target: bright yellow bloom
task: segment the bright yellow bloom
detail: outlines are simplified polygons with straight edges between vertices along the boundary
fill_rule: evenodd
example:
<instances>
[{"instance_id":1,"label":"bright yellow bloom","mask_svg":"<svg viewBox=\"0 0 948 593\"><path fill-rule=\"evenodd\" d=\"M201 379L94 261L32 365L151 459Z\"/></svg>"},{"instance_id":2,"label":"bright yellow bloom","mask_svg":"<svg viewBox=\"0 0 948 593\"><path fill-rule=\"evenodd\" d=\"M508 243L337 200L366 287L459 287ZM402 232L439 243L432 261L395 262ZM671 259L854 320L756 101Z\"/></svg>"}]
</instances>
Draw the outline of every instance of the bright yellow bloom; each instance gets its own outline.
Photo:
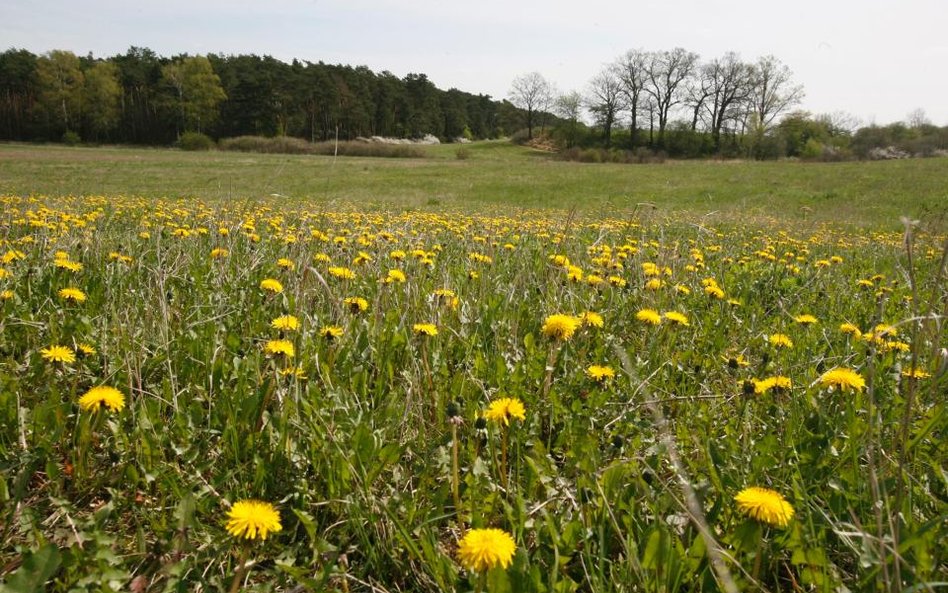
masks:
<instances>
[{"instance_id":1,"label":"bright yellow bloom","mask_svg":"<svg viewBox=\"0 0 948 593\"><path fill-rule=\"evenodd\" d=\"M266 540L270 533L276 533L282 530L279 513L273 505L267 502L255 500L244 500L234 503L228 513L228 518L225 528L231 535L238 538Z\"/></svg>"},{"instance_id":2,"label":"bright yellow bloom","mask_svg":"<svg viewBox=\"0 0 948 593\"><path fill-rule=\"evenodd\" d=\"M784 334L774 334L767 337L770 344L776 347L790 348L793 346L793 342L790 337Z\"/></svg>"},{"instance_id":3,"label":"bright yellow bloom","mask_svg":"<svg viewBox=\"0 0 948 593\"><path fill-rule=\"evenodd\" d=\"M0 279L2 279L6 278L10 276L10 272L4 268L0 267Z\"/></svg>"},{"instance_id":4,"label":"bright yellow bloom","mask_svg":"<svg viewBox=\"0 0 948 593\"><path fill-rule=\"evenodd\" d=\"M651 309L642 309L635 314L635 318L639 321L648 324L658 326L661 322L662 318L658 311Z\"/></svg>"},{"instance_id":5,"label":"bright yellow bloom","mask_svg":"<svg viewBox=\"0 0 948 593\"><path fill-rule=\"evenodd\" d=\"M663 281L657 278L652 278L645 283L644 288L647 290L659 290L663 285Z\"/></svg>"},{"instance_id":6,"label":"bright yellow bloom","mask_svg":"<svg viewBox=\"0 0 948 593\"><path fill-rule=\"evenodd\" d=\"M862 391L865 386L865 380L861 375L852 369L842 368L835 368L824 373L820 378L821 385L825 387L835 387L843 391L850 389L857 391Z\"/></svg>"},{"instance_id":7,"label":"bright yellow bloom","mask_svg":"<svg viewBox=\"0 0 948 593\"><path fill-rule=\"evenodd\" d=\"M601 315L595 312L587 311L579 316L583 326L601 328L604 326L604 321Z\"/></svg>"},{"instance_id":8,"label":"bright yellow bloom","mask_svg":"<svg viewBox=\"0 0 948 593\"><path fill-rule=\"evenodd\" d=\"M779 527L786 527L794 515L794 509L780 493L766 488L758 487L747 487L737 494L734 499L737 503L739 509L745 514L758 521L764 522Z\"/></svg>"},{"instance_id":9,"label":"bright yellow bloom","mask_svg":"<svg viewBox=\"0 0 948 593\"><path fill-rule=\"evenodd\" d=\"M902 370L901 375L904 377L916 379L926 379L932 377L931 373L919 368L910 368Z\"/></svg>"},{"instance_id":10,"label":"bright yellow bloom","mask_svg":"<svg viewBox=\"0 0 948 593\"><path fill-rule=\"evenodd\" d=\"M417 323L413 325L413 333L416 335L435 336L439 333L436 325L431 323Z\"/></svg>"},{"instance_id":11,"label":"bright yellow bloom","mask_svg":"<svg viewBox=\"0 0 948 593\"><path fill-rule=\"evenodd\" d=\"M271 355L281 355L292 359L295 355L295 349L293 343L288 340L273 340L266 342L264 349L265 353Z\"/></svg>"},{"instance_id":12,"label":"bright yellow bloom","mask_svg":"<svg viewBox=\"0 0 948 593\"><path fill-rule=\"evenodd\" d=\"M525 420L525 408L521 400L514 398L502 398L492 401L484 415L485 419L501 422L505 425L508 425L511 418L515 418L522 421Z\"/></svg>"},{"instance_id":13,"label":"bright yellow bloom","mask_svg":"<svg viewBox=\"0 0 948 593\"><path fill-rule=\"evenodd\" d=\"M83 266L81 263L72 261L67 259L54 259L54 264L57 268L64 269L69 271L76 272L83 270Z\"/></svg>"},{"instance_id":14,"label":"bright yellow bloom","mask_svg":"<svg viewBox=\"0 0 948 593\"><path fill-rule=\"evenodd\" d=\"M71 363L75 362L75 354L73 350L64 346L52 345L39 351L43 358L51 362Z\"/></svg>"},{"instance_id":15,"label":"bright yellow bloom","mask_svg":"<svg viewBox=\"0 0 948 593\"><path fill-rule=\"evenodd\" d=\"M330 325L331 326L324 326L319 330L319 334L324 338L329 341L331 341L340 337L344 334L344 330L342 327Z\"/></svg>"},{"instance_id":16,"label":"bright yellow bloom","mask_svg":"<svg viewBox=\"0 0 948 593\"><path fill-rule=\"evenodd\" d=\"M788 377L782 376L774 376L761 380L753 380L756 394L760 395L772 390L789 390L792 386L792 382Z\"/></svg>"},{"instance_id":17,"label":"bright yellow bloom","mask_svg":"<svg viewBox=\"0 0 948 593\"><path fill-rule=\"evenodd\" d=\"M76 353L81 357L96 355L96 351L94 347L88 344L84 343L79 343L76 347Z\"/></svg>"},{"instance_id":18,"label":"bright yellow bloom","mask_svg":"<svg viewBox=\"0 0 948 593\"><path fill-rule=\"evenodd\" d=\"M368 303L365 298L357 297L346 297L343 302L349 309L352 314L364 312L368 309Z\"/></svg>"},{"instance_id":19,"label":"bright yellow bloom","mask_svg":"<svg viewBox=\"0 0 948 593\"><path fill-rule=\"evenodd\" d=\"M679 312L672 311L668 312L664 312L663 317L674 324L684 326L690 326L689 321L687 317L683 314Z\"/></svg>"},{"instance_id":20,"label":"bright yellow bloom","mask_svg":"<svg viewBox=\"0 0 948 593\"><path fill-rule=\"evenodd\" d=\"M272 328L283 331L295 331L299 329L299 322L298 318L292 315L283 315L272 320L271 325Z\"/></svg>"},{"instance_id":21,"label":"bright yellow bloom","mask_svg":"<svg viewBox=\"0 0 948 593\"><path fill-rule=\"evenodd\" d=\"M814 324L818 322L817 318L815 316L808 314L802 314L793 317L794 321L800 324L807 325Z\"/></svg>"},{"instance_id":22,"label":"bright yellow bloom","mask_svg":"<svg viewBox=\"0 0 948 593\"><path fill-rule=\"evenodd\" d=\"M860 329L855 325L851 323L844 323L840 325L839 329L842 333L852 335L856 339L862 338L862 333Z\"/></svg>"},{"instance_id":23,"label":"bright yellow bloom","mask_svg":"<svg viewBox=\"0 0 948 593\"><path fill-rule=\"evenodd\" d=\"M724 291L720 287L716 285L709 285L704 288L704 292L708 295L714 298L719 299L723 299L725 295Z\"/></svg>"},{"instance_id":24,"label":"bright yellow bloom","mask_svg":"<svg viewBox=\"0 0 948 593\"><path fill-rule=\"evenodd\" d=\"M393 269L394 270L389 270L384 281L386 284L397 283L402 283L406 282L406 276L401 270Z\"/></svg>"},{"instance_id":25,"label":"bright yellow bloom","mask_svg":"<svg viewBox=\"0 0 948 593\"><path fill-rule=\"evenodd\" d=\"M212 259L218 259L227 257L229 255L229 251L223 248L217 247L211 251L210 255Z\"/></svg>"},{"instance_id":26,"label":"bright yellow bloom","mask_svg":"<svg viewBox=\"0 0 948 593\"><path fill-rule=\"evenodd\" d=\"M87 297L84 292L77 288L68 287L60 290L58 292L59 297L65 300L77 303L85 302Z\"/></svg>"},{"instance_id":27,"label":"bright yellow bloom","mask_svg":"<svg viewBox=\"0 0 948 593\"><path fill-rule=\"evenodd\" d=\"M610 366L590 365L586 370L586 375L593 380L604 383L615 377L615 372Z\"/></svg>"},{"instance_id":28,"label":"bright yellow bloom","mask_svg":"<svg viewBox=\"0 0 948 593\"><path fill-rule=\"evenodd\" d=\"M554 314L546 318L541 330L544 335L550 338L566 341L570 339L575 332L582 324L582 319L576 316L561 314Z\"/></svg>"},{"instance_id":29,"label":"bright yellow bloom","mask_svg":"<svg viewBox=\"0 0 948 593\"><path fill-rule=\"evenodd\" d=\"M277 266L283 269L292 270L296 267L293 261L287 258L279 258L277 262Z\"/></svg>"},{"instance_id":30,"label":"bright yellow bloom","mask_svg":"<svg viewBox=\"0 0 948 593\"><path fill-rule=\"evenodd\" d=\"M468 531L459 543L457 552L460 562L466 569L476 572L482 573L498 566L505 569L509 566L516 551L516 544L508 533L500 529L491 528L487 529L472 529Z\"/></svg>"},{"instance_id":31,"label":"bright yellow bloom","mask_svg":"<svg viewBox=\"0 0 948 593\"><path fill-rule=\"evenodd\" d=\"M348 268L344 267L328 267L328 273L333 277L345 280L350 280L356 277L354 272Z\"/></svg>"},{"instance_id":32,"label":"bright yellow bloom","mask_svg":"<svg viewBox=\"0 0 948 593\"><path fill-rule=\"evenodd\" d=\"M90 411L103 407L106 407L115 412L121 411L125 405L125 397L118 389L108 386L101 385L91 389L78 399L78 403L83 410Z\"/></svg>"},{"instance_id":33,"label":"bright yellow bloom","mask_svg":"<svg viewBox=\"0 0 948 593\"><path fill-rule=\"evenodd\" d=\"M274 294L278 294L283 292L283 286L277 279L268 278L261 281L260 286L261 289L270 292Z\"/></svg>"}]
</instances>

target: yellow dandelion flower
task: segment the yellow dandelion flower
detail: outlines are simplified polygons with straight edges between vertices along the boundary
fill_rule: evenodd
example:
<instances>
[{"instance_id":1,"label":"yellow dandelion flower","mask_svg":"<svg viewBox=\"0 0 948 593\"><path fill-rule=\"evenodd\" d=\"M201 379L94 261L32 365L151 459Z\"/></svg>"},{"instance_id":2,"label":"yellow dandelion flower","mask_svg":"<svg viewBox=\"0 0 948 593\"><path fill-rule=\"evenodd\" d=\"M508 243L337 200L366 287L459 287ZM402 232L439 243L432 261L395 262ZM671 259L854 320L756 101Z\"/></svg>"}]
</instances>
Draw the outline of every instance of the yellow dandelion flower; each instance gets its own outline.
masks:
<instances>
[{"instance_id":1,"label":"yellow dandelion flower","mask_svg":"<svg viewBox=\"0 0 948 593\"><path fill-rule=\"evenodd\" d=\"M588 311L583 313L579 317L583 327L589 327L604 328L604 321L601 315L595 312Z\"/></svg>"},{"instance_id":2,"label":"yellow dandelion flower","mask_svg":"<svg viewBox=\"0 0 948 593\"><path fill-rule=\"evenodd\" d=\"M298 318L292 315L283 315L272 320L271 325L272 328L283 331L295 331L299 329L299 322Z\"/></svg>"},{"instance_id":3,"label":"yellow dandelion flower","mask_svg":"<svg viewBox=\"0 0 948 593\"><path fill-rule=\"evenodd\" d=\"M332 276L339 279L346 280L350 280L355 278L356 276L354 272L348 268L344 267L334 267L328 267L328 273Z\"/></svg>"},{"instance_id":4,"label":"yellow dandelion flower","mask_svg":"<svg viewBox=\"0 0 948 593\"><path fill-rule=\"evenodd\" d=\"M862 333L860 329L855 325L851 323L842 323L839 327L840 331L845 334L852 335L856 339L862 338Z\"/></svg>"},{"instance_id":5,"label":"yellow dandelion flower","mask_svg":"<svg viewBox=\"0 0 948 593\"><path fill-rule=\"evenodd\" d=\"M824 373L820 378L820 382L823 387L835 387L843 391L851 389L858 391L862 391L865 386L865 380L861 375L852 369L844 368L834 368Z\"/></svg>"},{"instance_id":6,"label":"yellow dandelion flower","mask_svg":"<svg viewBox=\"0 0 948 593\"><path fill-rule=\"evenodd\" d=\"M816 317L810 314L803 314L792 317L795 322L804 325L809 325L817 323L818 321Z\"/></svg>"},{"instance_id":7,"label":"yellow dandelion flower","mask_svg":"<svg viewBox=\"0 0 948 593\"><path fill-rule=\"evenodd\" d=\"M772 345L779 348L793 348L793 342L790 337L784 334L778 334L773 334L768 337L768 342Z\"/></svg>"},{"instance_id":8,"label":"yellow dandelion flower","mask_svg":"<svg viewBox=\"0 0 948 593\"><path fill-rule=\"evenodd\" d=\"M436 325L431 323L417 323L413 325L412 331L415 335L434 336L438 335L438 330Z\"/></svg>"},{"instance_id":9,"label":"yellow dandelion flower","mask_svg":"<svg viewBox=\"0 0 948 593\"><path fill-rule=\"evenodd\" d=\"M779 492L765 488L759 487L749 487L740 491L734 498L740 511L753 519L779 527L786 527L794 515L794 509Z\"/></svg>"},{"instance_id":10,"label":"yellow dandelion flower","mask_svg":"<svg viewBox=\"0 0 948 593\"><path fill-rule=\"evenodd\" d=\"M227 257L229 255L229 251L226 249L218 247L213 249L210 253L210 257L213 259L219 259Z\"/></svg>"},{"instance_id":11,"label":"yellow dandelion flower","mask_svg":"<svg viewBox=\"0 0 948 593\"><path fill-rule=\"evenodd\" d=\"M75 349L77 354L82 357L92 356L96 354L96 349L92 346L86 343L78 343Z\"/></svg>"},{"instance_id":12,"label":"yellow dandelion flower","mask_svg":"<svg viewBox=\"0 0 948 593\"><path fill-rule=\"evenodd\" d=\"M10 276L10 272L4 268L0 267L0 279L2 279L6 278Z\"/></svg>"},{"instance_id":13,"label":"yellow dandelion flower","mask_svg":"<svg viewBox=\"0 0 948 593\"><path fill-rule=\"evenodd\" d=\"M276 533L282 530L279 513L271 503L255 500L242 500L235 503L228 512L225 528L233 537L251 540L255 539L266 540L270 533Z\"/></svg>"},{"instance_id":14,"label":"yellow dandelion flower","mask_svg":"<svg viewBox=\"0 0 948 593\"><path fill-rule=\"evenodd\" d=\"M615 377L615 371L610 366L594 365L590 365L586 370L586 374L589 378L599 382L604 383Z\"/></svg>"},{"instance_id":15,"label":"yellow dandelion flower","mask_svg":"<svg viewBox=\"0 0 948 593\"><path fill-rule=\"evenodd\" d=\"M663 318L676 325L685 326L689 326L690 324L688 318L683 314L679 312L673 311L663 312Z\"/></svg>"},{"instance_id":16,"label":"yellow dandelion flower","mask_svg":"<svg viewBox=\"0 0 948 593\"><path fill-rule=\"evenodd\" d=\"M525 420L525 407L521 400L514 398L501 398L496 400L492 401L484 415L485 419L503 423L503 424L508 425L511 418L514 418L523 421Z\"/></svg>"},{"instance_id":17,"label":"yellow dandelion flower","mask_svg":"<svg viewBox=\"0 0 948 593\"><path fill-rule=\"evenodd\" d=\"M279 258L277 261L277 266L282 269L291 270L295 269L295 265L293 261L287 258Z\"/></svg>"},{"instance_id":18,"label":"yellow dandelion flower","mask_svg":"<svg viewBox=\"0 0 948 593\"><path fill-rule=\"evenodd\" d=\"M13 298L15 293L11 290L2 290L4 291L0 291L0 300L9 300Z\"/></svg>"},{"instance_id":19,"label":"yellow dandelion flower","mask_svg":"<svg viewBox=\"0 0 948 593\"><path fill-rule=\"evenodd\" d=\"M516 551L516 544L508 533L499 529L491 528L487 529L472 529L468 531L458 544L458 557L462 565L467 569L471 571L482 573L498 566L505 569L509 566Z\"/></svg>"},{"instance_id":20,"label":"yellow dandelion flower","mask_svg":"<svg viewBox=\"0 0 948 593\"><path fill-rule=\"evenodd\" d=\"M293 358L295 355L295 348L292 342L288 340L270 340L264 346L265 354L277 356L284 356L287 358Z\"/></svg>"},{"instance_id":21,"label":"yellow dandelion flower","mask_svg":"<svg viewBox=\"0 0 948 593\"><path fill-rule=\"evenodd\" d=\"M645 283L644 288L647 290L653 290L651 291L659 290L663 285L663 280L656 278L652 278Z\"/></svg>"},{"instance_id":22,"label":"yellow dandelion flower","mask_svg":"<svg viewBox=\"0 0 948 593\"><path fill-rule=\"evenodd\" d=\"M274 294L278 294L283 292L283 285L277 279L268 278L261 281L260 286L261 289Z\"/></svg>"},{"instance_id":23,"label":"yellow dandelion flower","mask_svg":"<svg viewBox=\"0 0 948 593\"><path fill-rule=\"evenodd\" d=\"M86 295L81 289L70 287L59 290L58 293L59 297L65 300L77 303L82 303L86 301Z\"/></svg>"},{"instance_id":24,"label":"yellow dandelion flower","mask_svg":"<svg viewBox=\"0 0 948 593\"><path fill-rule=\"evenodd\" d=\"M74 351L68 347L57 345L52 345L39 351L43 358L51 362L74 363L76 359Z\"/></svg>"},{"instance_id":25,"label":"yellow dandelion flower","mask_svg":"<svg viewBox=\"0 0 948 593\"><path fill-rule=\"evenodd\" d=\"M73 272L77 272L83 270L83 264L69 260L63 259L58 259L54 261L55 267Z\"/></svg>"},{"instance_id":26,"label":"yellow dandelion flower","mask_svg":"<svg viewBox=\"0 0 948 593\"><path fill-rule=\"evenodd\" d=\"M773 390L779 391L784 390L788 390L793 386L790 378L783 376L773 376L759 381L753 379L754 393L760 395Z\"/></svg>"},{"instance_id":27,"label":"yellow dandelion flower","mask_svg":"<svg viewBox=\"0 0 948 593\"><path fill-rule=\"evenodd\" d=\"M915 379L924 379L931 378L932 374L921 368L910 368L902 370L901 375L904 377Z\"/></svg>"},{"instance_id":28,"label":"yellow dandelion flower","mask_svg":"<svg viewBox=\"0 0 948 593\"><path fill-rule=\"evenodd\" d=\"M117 389L113 387L103 385L92 388L79 398L78 403L83 410L90 411L105 407L114 412L121 411L125 405L125 397L123 393Z\"/></svg>"},{"instance_id":29,"label":"yellow dandelion flower","mask_svg":"<svg viewBox=\"0 0 948 593\"><path fill-rule=\"evenodd\" d=\"M635 318L639 321L647 324L656 326L660 324L662 319L661 315L658 311L651 309L641 309L635 314Z\"/></svg>"},{"instance_id":30,"label":"yellow dandelion flower","mask_svg":"<svg viewBox=\"0 0 948 593\"><path fill-rule=\"evenodd\" d=\"M543 334L547 337L559 340L568 341L582 324L582 319L576 316L561 314L554 314L546 318L541 330Z\"/></svg>"},{"instance_id":31,"label":"yellow dandelion flower","mask_svg":"<svg viewBox=\"0 0 948 593\"><path fill-rule=\"evenodd\" d=\"M393 269L388 271L386 277L383 282L387 284L396 283L402 283L406 282L406 275L401 270Z\"/></svg>"},{"instance_id":32,"label":"yellow dandelion flower","mask_svg":"<svg viewBox=\"0 0 948 593\"><path fill-rule=\"evenodd\" d=\"M719 286L715 284L716 285L709 285L704 288L704 292L709 296L716 299L723 299L726 293Z\"/></svg>"},{"instance_id":33,"label":"yellow dandelion flower","mask_svg":"<svg viewBox=\"0 0 948 593\"><path fill-rule=\"evenodd\" d=\"M341 337L344 333L344 329L339 326L330 325L322 327L319 331L319 335L329 341L332 341L336 339Z\"/></svg>"},{"instance_id":34,"label":"yellow dandelion flower","mask_svg":"<svg viewBox=\"0 0 948 593\"><path fill-rule=\"evenodd\" d=\"M346 297L343 302L348 307L350 312L354 314L365 312L368 308L368 303L366 299L359 297Z\"/></svg>"}]
</instances>

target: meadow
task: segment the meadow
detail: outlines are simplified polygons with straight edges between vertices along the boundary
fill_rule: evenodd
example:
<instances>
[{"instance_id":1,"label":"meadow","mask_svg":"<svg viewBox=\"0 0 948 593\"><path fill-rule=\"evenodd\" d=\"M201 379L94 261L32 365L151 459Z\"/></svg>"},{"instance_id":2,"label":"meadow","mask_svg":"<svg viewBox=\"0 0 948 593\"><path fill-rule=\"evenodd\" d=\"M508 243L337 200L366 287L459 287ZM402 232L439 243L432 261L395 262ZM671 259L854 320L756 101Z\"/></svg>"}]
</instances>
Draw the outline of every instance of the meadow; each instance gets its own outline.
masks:
<instances>
[{"instance_id":1,"label":"meadow","mask_svg":"<svg viewBox=\"0 0 948 593\"><path fill-rule=\"evenodd\" d=\"M938 160L883 163L669 163L648 166L562 164L514 146L484 142L459 161L452 147L435 147L427 160L385 160L0 145L0 591L511 591L515 592L748 591L936 591L948 583L948 481L945 470L948 376L948 240L944 217L948 170Z\"/></svg>"}]
</instances>

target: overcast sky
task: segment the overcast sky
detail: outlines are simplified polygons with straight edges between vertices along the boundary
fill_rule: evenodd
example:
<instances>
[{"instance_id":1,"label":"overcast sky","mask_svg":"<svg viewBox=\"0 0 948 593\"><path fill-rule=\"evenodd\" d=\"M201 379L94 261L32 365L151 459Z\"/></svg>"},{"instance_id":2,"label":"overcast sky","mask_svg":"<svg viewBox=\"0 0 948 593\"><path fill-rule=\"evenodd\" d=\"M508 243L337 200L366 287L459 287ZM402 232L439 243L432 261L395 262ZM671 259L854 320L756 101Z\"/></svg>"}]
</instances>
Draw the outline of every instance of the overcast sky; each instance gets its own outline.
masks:
<instances>
[{"instance_id":1,"label":"overcast sky","mask_svg":"<svg viewBox=\"0 0 948 593\"><path fill-rule=\"evenodd\" d=\"M630 48L657 50L681 46L708 59L733 50L749 61L770 53L788 65L807 92L802 107L816 113L846 111L866 123L882 124L905 119L909 112L920 107L934 123L948 126L948 0L797 0L777 3L764 0L632 0L620 1L418 0L165 0L158 2L119 0L3 0L0 6L0 48L18 47L41 53L55 48L103 57L125 52L130 45L149 47L164 56L183 53L269 54L277 58L363 65L403 76L410 72L426 73L437 86L506 97L512 79L519 74L537 70L562 90L584 90L587 82L599 69Z\"/></svg>"}]
</instances>

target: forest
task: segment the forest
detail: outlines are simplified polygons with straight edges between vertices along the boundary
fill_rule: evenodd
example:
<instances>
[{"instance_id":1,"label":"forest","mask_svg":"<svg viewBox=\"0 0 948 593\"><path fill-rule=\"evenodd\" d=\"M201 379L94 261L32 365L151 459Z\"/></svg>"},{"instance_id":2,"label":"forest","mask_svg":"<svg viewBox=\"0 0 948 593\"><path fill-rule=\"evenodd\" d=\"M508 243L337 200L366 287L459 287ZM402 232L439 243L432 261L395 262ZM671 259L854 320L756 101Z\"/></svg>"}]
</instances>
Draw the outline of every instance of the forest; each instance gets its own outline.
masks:
<instances>
[{"instance_id":1,"label":"forest","mask_svg":"<svg viewBox=\"0 0 948 593\"><path fill-rule=\"evenodd\" d=\"M211 54L164 57L147 48L132 47L124 54L101 59L56 49L40 55L14 47L0 54L0 140L174 146L185 133L200 134L210 147L215 140L243 137L290 137L313 143L370 137L419 138L430 134L445 142L506 137L558 153L559 158L595 162L652 162L668 157L836 160L937 156L948 152L948 127L934 126L919 109L909 114L905 122L868 126L845 113L815 114L797 109L806 94L787 66L771 55L747 62L734 52L706 60L682 48L661 51L629 50L591 77L585 89L562 91L536 71L514 78L507 98L439 88L422 72L400 77L388 71L376 72L367 67L294 60L290 64L269 56ZM247 146L248 142L226 143L226 147Z\"/></svg>"}]
</instances>

